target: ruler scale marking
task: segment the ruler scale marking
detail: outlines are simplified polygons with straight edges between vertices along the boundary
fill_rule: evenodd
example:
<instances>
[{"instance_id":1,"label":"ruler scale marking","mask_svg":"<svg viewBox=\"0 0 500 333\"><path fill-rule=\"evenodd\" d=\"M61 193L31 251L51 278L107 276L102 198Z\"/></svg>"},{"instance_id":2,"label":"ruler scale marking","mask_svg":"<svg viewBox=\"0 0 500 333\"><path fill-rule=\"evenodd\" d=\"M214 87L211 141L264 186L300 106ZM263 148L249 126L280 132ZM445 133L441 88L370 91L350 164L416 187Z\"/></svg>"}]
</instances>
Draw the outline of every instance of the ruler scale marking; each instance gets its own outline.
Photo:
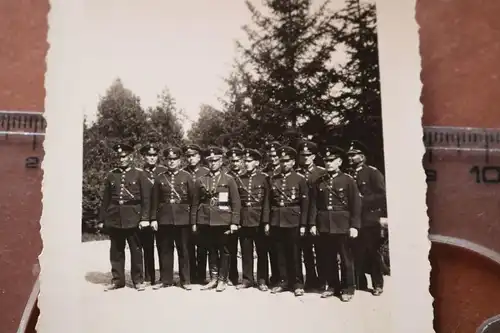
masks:
<instances>
[{"instance_id":1,"label":"ruler scale marking","mask_svg":"<svg viewBox=\"0 0 500 333\"><path fill-rule=\"evenodd\" d=\"M25 137L30 137L32 149L36 150L39 141L38 137L45 137L46 122L42 112L22 111L12 111L0 110L0 135L2 135L7 142L12 137L16 137L20 138Z\"/></svg>"},{"instance_id":2,"label":"ruler scale marking","mask_svg":"<svg viewBox=\"0 0 500 333\"><path fill-rule=\"evenodd\" d=\"M423 128L424 133L423 137L427 158L424 158L424 167L427 175L429 216L430 216L430 238L433 242L449 244L442 239L450 239L459 240L462 244L475 244L476 248L468 248L473 252L477 252L477 246L481 246L493 253L500 254L500 243L497 241L500 235L500 129L489 128L447 127L428 126Z\"/></svg>"}]
</instances>

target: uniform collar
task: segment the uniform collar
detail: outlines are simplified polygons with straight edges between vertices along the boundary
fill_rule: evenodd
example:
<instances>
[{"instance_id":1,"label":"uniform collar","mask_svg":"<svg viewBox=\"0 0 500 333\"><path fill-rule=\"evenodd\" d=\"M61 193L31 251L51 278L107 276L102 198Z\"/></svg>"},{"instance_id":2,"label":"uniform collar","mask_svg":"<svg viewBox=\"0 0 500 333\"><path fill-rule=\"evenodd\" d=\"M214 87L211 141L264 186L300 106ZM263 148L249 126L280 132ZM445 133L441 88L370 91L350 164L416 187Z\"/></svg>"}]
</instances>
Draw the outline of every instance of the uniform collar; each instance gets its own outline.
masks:
<instances>
[{"instance_id":1,"label":"uniform collar","mask_svg":"<svg viewBox=\"0 0 500 333\"><path fill-rule=\"evenodd\" d=\"M355 171L359 172L365 165L364 164L360 164L360 165L356 167Z\"/></svg>"},{"instance_id":2,"label":"uniform collar","mask_svg":"<svg viewBox=\"0 0 500 333\"><path fill-rule=\"evenodd\" d=\"M340 175L341 171L339 170L337 171L336 171L332 173L333 172L328 172L329 177L333 179L334 178L335 178Z\"/></svg>"},{"instance_id":3,"label":"uniform collar","mask_svg":"<svg viewBox=\"0 0 500 333\"><path fill-rule=\"evenodd\" d=\"M220 169L214 172L210 171L209 173L209 177L210 176L212 177L217 176L221 174L221 170Z\"/></svg>"}]
</instances>

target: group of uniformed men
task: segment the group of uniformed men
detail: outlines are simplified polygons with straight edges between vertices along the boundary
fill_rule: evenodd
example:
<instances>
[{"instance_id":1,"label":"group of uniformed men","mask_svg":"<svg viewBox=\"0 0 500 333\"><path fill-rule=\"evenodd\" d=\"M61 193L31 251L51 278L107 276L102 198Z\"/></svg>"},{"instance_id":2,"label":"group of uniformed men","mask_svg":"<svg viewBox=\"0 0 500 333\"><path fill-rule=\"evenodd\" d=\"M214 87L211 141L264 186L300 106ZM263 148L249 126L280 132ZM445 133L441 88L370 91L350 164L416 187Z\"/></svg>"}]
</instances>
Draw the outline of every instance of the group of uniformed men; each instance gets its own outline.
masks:
<instances>
[{"instance_id":1,"label":"group of uniformed men","mask_svg":"<svg viewBox=\"0 0 500 333\"><path fill-rule=\"evenodd\" d=\"M150 282L154 290L174 286L174 246L177 250L180 281L180 286L186 290L192 290L192 284L203 284L202 290L215 289L220 292L233 285L240 289L256 286L259 290L277 293L289 290L299 297L308 289L321 291L321 297L339 296L342 301L350 301L356 290L368 290L365 272L372 276L372 295L379 296L383 290L384 279L378 251L381 234L380 218L385 216L385 181L380 171L366 164L366 148L361 142L353 141L348 152L336 146L318 146L310 141L302 141L296 149L273 142L267 144L265 153L255 149L234 147L227 150L214 146L203 149L193 144L182 148L173 146L162 151L167 166L158 164L160 152L159 147L147 145L139 149L144 158L144 169L131 167L131 155L135 149L125 144L114 145L120 164L107 175L98 228L106 227L111 241L110 254L112 280L106 291L125 287L125 244L128 243L131 257L131 278L136 289L142 291ZM160 281L155 277L155 239L159 258ZM238 240L241 248L242 280L238 279ZM317 166L314 162L319 156L323 159L325 167ZM256 280L254 276L254 247L257 255ZM341 170L343 162L350 167L350 175ZM187 167L181 168L182 157L187 159ZM223 165L223 155L229 160L228 168ZM270 163L263 166L265 154ZM208 167L200 166L203 158ZM305 267L304 279L302 261ZM207 282L207 262L209 275Z\"/></svg>"}]
</instances>

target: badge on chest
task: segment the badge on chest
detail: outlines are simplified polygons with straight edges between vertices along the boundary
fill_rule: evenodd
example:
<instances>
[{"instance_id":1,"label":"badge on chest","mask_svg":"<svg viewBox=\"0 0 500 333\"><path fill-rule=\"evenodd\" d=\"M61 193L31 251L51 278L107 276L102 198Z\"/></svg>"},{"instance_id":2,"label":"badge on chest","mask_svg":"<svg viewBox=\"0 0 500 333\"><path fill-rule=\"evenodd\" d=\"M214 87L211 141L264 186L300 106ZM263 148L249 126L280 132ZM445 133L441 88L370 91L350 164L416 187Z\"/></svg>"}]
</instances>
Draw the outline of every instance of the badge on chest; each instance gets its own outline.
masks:
<instances>
[{"instance_id":1,"label":"badge on chest","mask_svg":"<svg viewBox=\"0 0 500 333\"><path fill-rule=\"evenodd\" d=\"M218 195L218 199L219 203L228 203L229 199L229 193L227 192L220 192Z\"/></svg>"}]
</instances>

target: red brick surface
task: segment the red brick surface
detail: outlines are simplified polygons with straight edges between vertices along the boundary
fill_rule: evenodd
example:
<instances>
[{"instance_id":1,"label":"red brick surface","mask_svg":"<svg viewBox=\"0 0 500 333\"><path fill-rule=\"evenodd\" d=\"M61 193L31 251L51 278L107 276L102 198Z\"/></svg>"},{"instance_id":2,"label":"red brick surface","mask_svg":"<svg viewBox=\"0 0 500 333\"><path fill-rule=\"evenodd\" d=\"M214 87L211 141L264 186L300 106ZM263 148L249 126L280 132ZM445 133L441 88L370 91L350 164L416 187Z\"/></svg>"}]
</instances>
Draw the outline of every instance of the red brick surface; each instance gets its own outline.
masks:
<instances>
[{"instance_id":1,"label":"red brick surface","mask_svg":"<svg viewBox=\"0 0 500 333\"><path fill-rule=\"evenodd\" d=\"M423 91L422 100L424 107L423 125L460 126L500 128L500 93L500 21L498 17L500 2L496 0L418 0L416 15L420 28ZM500 267L477 255L443 245L434 245L431 252L431 261L433 268L431 281L433 294L435 298L436 333L474 333L482 322L488 318L500 313ZM445 235L461 237L500 250L498 240L500 236L500 206L499 202L500 184L476 185L468 172L472 164L484 165L484 159L453 159L432 164L438 171L438 182L429 186L428 197L429 214L432 221L432 230ZM489 163L499 165L499 158L493 158Z\"/></svg>"},{"instance_id":2,"label":"red brick surface","mask_svg":"<svg viewBox=\"0 0 500 333\"><path fill-rule=\"evenodd\" d=\"M39 231L39 222L41 211L41 184L42 174L41 169L25 169L24 162L26 157L43 155L41 148L32 150L31 138L19 138L10 137L8 142L0 135L0 209L1 213L0 234L0 333L16 332L20 319L36 278L33 269L42 247ZM48 0L6 0L0 2L0 110L43 111L45 93L44 89L45 57L48 46L46 39L48 4Z\"/></svg>"}]
</instances>

